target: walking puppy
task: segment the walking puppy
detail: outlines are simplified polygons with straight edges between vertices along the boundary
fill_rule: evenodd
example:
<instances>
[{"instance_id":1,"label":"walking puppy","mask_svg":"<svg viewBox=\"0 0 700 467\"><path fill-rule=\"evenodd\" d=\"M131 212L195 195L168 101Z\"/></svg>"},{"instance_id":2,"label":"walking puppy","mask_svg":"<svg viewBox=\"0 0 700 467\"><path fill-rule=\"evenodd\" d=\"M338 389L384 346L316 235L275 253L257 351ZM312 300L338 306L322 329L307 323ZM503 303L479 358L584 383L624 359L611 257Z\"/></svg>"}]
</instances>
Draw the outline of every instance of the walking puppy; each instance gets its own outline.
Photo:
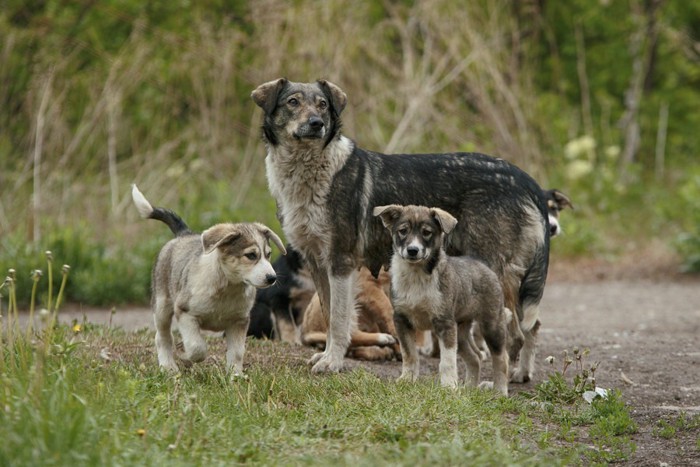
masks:
<instances>
[{"instance_id":1,"label":"walking puppy","mask_svg":"<svg viewBox=\"0 0 700 467\"><path fill-rule=\"evenodd\" d=\"M174 356L171 326L174 315L183 340L186 361L199 362L205 359L208 347L200 330L225 331L227 368L235 374L242 374L246 335L256 288L268 287L276 282L276 274L269 261L271 252L269 242L273 241L282 252L287 253L279 237L267 227L259 223L217 224L199 234L192 233L179 216L170 210L153 207L133 184L132 197L141 217L159 220L165 223L175 235L159 252L152 273L152 302L156 331L156 346L159 365L170 371L179 371Z\"/></svg>"},{"instance_id":2,"label":"walking puppy","mask_svg":"<svg viewBox=\"0 0 700 467\"><path fill-rule=\"evenodd\" d=\"M456 387L458 382L457 353L467 365L465 384L476 387L480 378L480 357L475 350L471 332L473 323L478 323L491 354L494 374L493 387L504 395L508 394L508 357L505 349L507 329L502 289L496 274L480 261L469 257L448 257L443 248L445 236L454 230L457 220L450 214L438 208L390 205L375 207L373 212L391 233L393 246L391 291L395 324L401 347L403 364L400 379L415 381L419 373L419 358L415 341L416 331L431 330L437 335L440 349L440 379L443 386Z\"/></svg>"},{"instance_id":3,"label":"walking puppy","mask_svg":"<svg viewBox=\"0 0 700 467\"><path fill-rule=\"evenodd\" d=\"M523 347L519 366L513 373L512 380L522 382L530 379L533 371L536 336L534 330L547 273L549 254L548 218L543 190L530 176L506 161L475 153L385 155L362 149L340 133L340 116L347 102L346 94L336 85L322 80L312 83L294 83L283 78L262 84L252 92L252 99L265 111L262 130L267 149L266 166L269 188L277 203L279 217L288 240L303 256L309 268L321 301L323 312L329 316L329 339L325 351L312 358L314 372L340 371L348 347L353 316L353 285L356 272L363 264L376 276L382 266L390 266L391 237L380 221L371 214L374 206L397 204L435 206L470 222L459 222L444 247L448 255L471 255L485 262L498 276L503 288L506 306L518 315L510 327L509 355L514 362Z\"/></svg>"}]
</instances>

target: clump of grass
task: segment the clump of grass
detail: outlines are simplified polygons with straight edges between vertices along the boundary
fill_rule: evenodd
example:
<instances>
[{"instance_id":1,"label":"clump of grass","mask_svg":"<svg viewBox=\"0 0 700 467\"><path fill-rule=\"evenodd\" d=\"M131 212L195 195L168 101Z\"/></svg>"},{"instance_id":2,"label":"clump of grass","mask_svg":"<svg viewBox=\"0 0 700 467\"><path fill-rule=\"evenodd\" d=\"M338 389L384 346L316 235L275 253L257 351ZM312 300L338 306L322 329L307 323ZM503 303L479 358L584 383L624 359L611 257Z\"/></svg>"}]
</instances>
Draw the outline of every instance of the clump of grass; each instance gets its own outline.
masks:
<instances>
[{"instance_id":1,"label":"clump of grass","mask_svg":"<svg viewBox=\"0 0 700 467\"><path fill-rule=\"evenodd\" d=\"M602 390L597 387L595 374L600 362L586 363L586 357L590 354L590 350L575 347L570 354L568 349L562 352L561 370L552 372L546 380L537 385L533 393L525 393L524 396L539 405L548 418L558 423L560 427L558 438L563 441L570 442L576 438L576 434L571 428L589 426L588 434L593 443L594 448L583 451L582 456L592 462L612 462L626 460L635 452L636 446L628 436L637 432L638 428L631 416L629 409L623 400L619 390ZM553 356L548 356L545 361L552 367L558 362ZM574 375L567 376L567 372L572 370ZM587 401L584 396L590 396Z\"/></svg>"}]
</instances>

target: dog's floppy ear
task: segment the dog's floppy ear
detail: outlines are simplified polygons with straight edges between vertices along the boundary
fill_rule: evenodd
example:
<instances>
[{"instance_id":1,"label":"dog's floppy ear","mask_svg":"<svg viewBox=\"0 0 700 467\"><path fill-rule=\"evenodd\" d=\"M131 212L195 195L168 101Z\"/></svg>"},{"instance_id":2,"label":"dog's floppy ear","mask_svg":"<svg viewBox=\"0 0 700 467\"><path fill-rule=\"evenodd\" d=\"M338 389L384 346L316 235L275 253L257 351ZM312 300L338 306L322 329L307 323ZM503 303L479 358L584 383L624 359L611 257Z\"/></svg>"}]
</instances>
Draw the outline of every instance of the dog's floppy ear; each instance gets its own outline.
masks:
<instances>
[{"instance_id":1,"label":"dog's floppy ear","mask_svg":"<svg viewBox=\"0 0 700 467\"><path fill-rule=\"evenodd\" d=\"M385 228L390 229L393 224L400 216L404 206L397 205L393 205L378 206L373 209L373 213L374 217L379 216Z\"/></svg>"},{"instance_id":2,"label":"dog's floppy ear","mask_svg":"<svg viewBox=\"0 0 700 467\"><path fill-rule=\"evenodd\" d=\"M286 248L278 235L273 231L266 226L258 223L256 226L266 239L271 240L276 245L283 255L287 254Z\"/></svg>"},{"instance_id":3,"label":"dog's floppy ear","mask_svg":"<svg viewBox=\"0 0 700 467\"><path fill-rule=\"evenodd\" d=\"M338 116L342 113L347 103L347 97L344 91L340 88L334 84L328 81L324 80L318 80L317 82L320 86L324 93L330 100L333 108Z\"/></svg>"},{"instance_id":4,"label":"dog's floppy ear","mask_svg":"<svg viewBox=\"0 0 700 467\"><path fill-rule=\"evenodd\" d=\"M201 236L204 253L209 254L215 249L225 244L231 244L242 237L242 233L239 231L223 224L218 224L204 231Z\"/></svg>"},{"instance_id":5,"label":"dog's floppy ear","mask_svg":"<svg viewBox=\"0 0 700 467\"><path fill-rule=\"evenodd\" d=\"M559 209L563 209L568 206L573 210L574 206L568 197L563 193L557 189L548 190L551 194Z\"/></svg>"},{"instance_id":6,"label":"dog's floppy ear","mask_svg":"<svg viewBox=\"0 0 700 467\"><path fill-rule=\"evenodd\" d=\"M255 103L264 110L265 113L269 115L273 112L276 106L279 93L286 85L289 81L285 78L281 78L279 79L267 82L261 85L252 92L251 96Z\"/></svg>"},{"instance_id":7,"label":"dog's floppy ear","mask_svg":"<svg viewBox=\"0 0 700 467\"><path fill-rule=\"evenodd\" d=\"M454 229L458 222L451 214L439 208L430 208L430 214L438 223L445 234L448 234Z\"/></svg>"}]
</instances>

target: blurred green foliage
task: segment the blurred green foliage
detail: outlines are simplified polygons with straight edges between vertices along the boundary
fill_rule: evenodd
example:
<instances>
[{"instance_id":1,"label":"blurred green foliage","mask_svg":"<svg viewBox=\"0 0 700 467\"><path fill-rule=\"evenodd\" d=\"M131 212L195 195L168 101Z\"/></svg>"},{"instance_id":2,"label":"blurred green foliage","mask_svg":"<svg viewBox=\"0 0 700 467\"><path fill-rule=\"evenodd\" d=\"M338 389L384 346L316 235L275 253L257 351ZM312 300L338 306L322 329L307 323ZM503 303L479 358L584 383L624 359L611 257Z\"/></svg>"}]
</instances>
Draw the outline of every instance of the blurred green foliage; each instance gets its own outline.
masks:
<instances>
[{"instance_id":1,"label":"blurred green foliage","mask_svg":"<svg viewBox=\"0 0 700 467\"><path fill-rule=\"evenodd\" d=\"M145 301L147 285L143 278L160 241L167 238L167 229L138 220L128 192L134 181L154 204L175 209L195 230L226 220L258 220L279 231L274 204L267 191L259 126L261 115L248 96L258 84L282 76L301 82L324 77L338 83L348 94L350 104L343 115L345 132L365 148L398 152L471 149L507 158L534 175L545 188L557 187L569 195L578 209L562 214L565 235L555 241L554 254L568 256L615 254L625 249L623 238L638 242L657 237L678 247L690 270L700 268L700 220L697 215L698 161L695 152L700 143L700 3L679 0L542 2L538 0L453 2L448 0L386 2L300 1L186 0L173 2L14 0L0 3L0 266L36 268L32 255L39 255L59 236L82 245L65 245L91 285L72 290L69 299L105 303L121 300ZM140 285L118 287L109 285L129 276ZM635 147L629 138L636 130L640 140ZM115 257L134 264L111 263Z\"/></svg>"}]
</instances>

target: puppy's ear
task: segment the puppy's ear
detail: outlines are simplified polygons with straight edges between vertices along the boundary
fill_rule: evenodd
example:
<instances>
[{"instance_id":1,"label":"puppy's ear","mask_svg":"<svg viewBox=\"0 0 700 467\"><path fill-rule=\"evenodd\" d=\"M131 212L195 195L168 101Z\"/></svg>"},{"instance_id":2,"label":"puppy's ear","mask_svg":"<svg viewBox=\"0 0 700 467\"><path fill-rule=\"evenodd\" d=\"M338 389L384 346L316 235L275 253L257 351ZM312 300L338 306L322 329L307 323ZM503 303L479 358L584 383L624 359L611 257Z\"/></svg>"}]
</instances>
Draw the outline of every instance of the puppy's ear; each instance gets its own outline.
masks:
<instances>
[{"instance_id":1,"label":"puppy's ear","mask_svg":"<svg viewBox=\"0 0 700 467\"><path fill-rule=\"evenodd\" d=\"M438 223L445 234L449 234L456 226L458 221L449 213L439 208L430 208L430 214Z\"/></svg>"},{"instance_id":2,"label":"puppy's ear","mask_svg":"<svg viewBox=\"0 0 700 467\"><path fill-rule=\"evenodd\" d=\"M238 230L233 229L229 226L220 224L212 227L204 231L201 236L204 253L208 254L217 248L224 245L230 245L234 243L243 236Z\"/></svg>"},{"instance_id":3,"label":"puppy's ear","mask_svg":"<svg viewBox=\"0 0 700 467\"><path fill-rule=\"evenodd\" d=\"M266 226L258 223L256 225L259 230L262 234L268 241L271 240L276 245L283 255L287 255L287 251L283 243L278 235Z\"/></svg>"},{"instance_id":4,"label":"puppy's ear","mask_svg":"<svg viewBox=\"0 0 700 467\"><path fill-rule=\"evenodd\" d=\"M340 88L334 84L328 81L324 80L318 80L317 82L331 103L333 108L338 116L342 113L347 103L347 97L344 91Z\"/></svg>"},{"instance_id":5,"label":"puppy's ear","mask_svg":"<svg viewBox=\"0 0 700 467\"><path fill-rule=\"evenodd\" d=\"M385 228L390 229L391 227L400 216L403 209L403 207L399 205L386 205L384 206L378 206L373 209L373 213L374 217L379 216Z\"/></svg>"},{"instance_id":6,"label":"puppy's ear","mask_svg":"<svg viewBox=\"0 0 700 467\"><path fill-rule=\"evenodd\" d=\"M553 189L549 191L551 194L559 209L563 209L568 206L573 210L574 206L568 197L563 193L557 189Z\"/></svg>"},{"instance_id":7,"label":"puppy's ear","mask_svg":"<svg viewBox=\"0 0 700 467\"><path fill-rule=\"evenodd\" d=\"M251 93L251 96L255 103L264 110L265 114L269 115L273 112L277 104L277 98L281 90L287 85L288 81L285 77L262 84Z\"/></svg>"}]
</instances>

